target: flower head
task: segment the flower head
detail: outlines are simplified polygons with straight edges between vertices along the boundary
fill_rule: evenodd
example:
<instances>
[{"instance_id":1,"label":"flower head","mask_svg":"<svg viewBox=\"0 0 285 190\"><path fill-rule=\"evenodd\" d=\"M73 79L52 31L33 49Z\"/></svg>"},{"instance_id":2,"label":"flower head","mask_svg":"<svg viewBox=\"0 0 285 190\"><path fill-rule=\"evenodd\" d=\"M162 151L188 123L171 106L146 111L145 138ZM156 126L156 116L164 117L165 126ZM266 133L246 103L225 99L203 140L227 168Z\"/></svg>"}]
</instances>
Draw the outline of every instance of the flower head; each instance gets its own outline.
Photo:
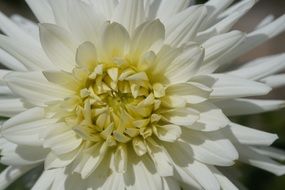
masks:
<instances>
[{"instance_id":1,"label":"flower head","mask_svg":"<svg viewBox=\"0 0 285 190\"><path fill-rule=\"evenodd\" d=\"M23 173L44 163L44 170L33 189L159 189L177 189L181 187L195 189L236 189L235 185L229 181L221 168L233 165L238 160L280 175L285 173L285 167L270 158L283 158L282 155L269 155L277 150L268 147L278 136L245 127L230 121L229 116L258 113L277 109L284 106L284 101L251 99L246 97L266 95L275 84L272 75L284 69L284 54L259 59L236 70L227 71L222 68L237 57L285 30L285 17L283 16L249 34L238 31L230 31L235 22L254 5L255 0L245 0L230 6L231 1L210 0L206 5L189 6L189 0L106 0L102 1L64 0L26 0L40 22L39 26L18 16L12 18L16 24L0 13L1 30L8 36L0 35L1 56L3 64L11 70L1 70L1 99L0 114L9 117L1 126L1 163L9 165L0 177L6 180L0 187L4 188Z\"/></svg>"}]
</instances>

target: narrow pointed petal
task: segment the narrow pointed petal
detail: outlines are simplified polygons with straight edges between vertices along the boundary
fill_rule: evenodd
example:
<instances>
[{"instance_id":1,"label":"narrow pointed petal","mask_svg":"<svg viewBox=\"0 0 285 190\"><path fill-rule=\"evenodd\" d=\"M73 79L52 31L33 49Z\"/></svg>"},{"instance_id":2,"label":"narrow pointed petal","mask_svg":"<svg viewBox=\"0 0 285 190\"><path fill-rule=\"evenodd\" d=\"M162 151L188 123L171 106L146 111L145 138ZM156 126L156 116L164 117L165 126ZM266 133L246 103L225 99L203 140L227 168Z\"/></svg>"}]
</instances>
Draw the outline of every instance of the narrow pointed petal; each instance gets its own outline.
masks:
<instances>
[{"instance_id":1,"label":"narrow pointed petal","mask_svg":"<svg viewBox=\"0 0 285 190\"><path fill-rule=\"evenodd\" d=\"M285 107L285 101L281 100L268 100L248 99L235 99L233 100L225 100L217 102L215 102L216 105L221 108L226 115L229 116L245 115L254 114L272 111L280 109Z\"/></svg>"}]
</instances>

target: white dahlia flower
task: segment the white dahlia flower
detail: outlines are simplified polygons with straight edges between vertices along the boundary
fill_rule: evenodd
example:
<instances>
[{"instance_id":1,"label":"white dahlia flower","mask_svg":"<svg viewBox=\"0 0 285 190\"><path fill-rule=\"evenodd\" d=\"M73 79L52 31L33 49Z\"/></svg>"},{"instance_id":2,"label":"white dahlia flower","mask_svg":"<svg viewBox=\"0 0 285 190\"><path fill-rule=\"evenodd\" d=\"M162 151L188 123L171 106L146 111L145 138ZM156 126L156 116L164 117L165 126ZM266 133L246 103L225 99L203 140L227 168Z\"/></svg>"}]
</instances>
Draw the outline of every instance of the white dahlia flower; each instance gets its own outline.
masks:
<instances>
[{"instance_id":1,"label":"white dahlia flower","mask_svg":"<svg viewBox=\"0 0 285 190\"><path fill-rule=\"evenodd\" d=\"M285 166L276 161L284 158L284 154L279 150L268 147L277 139L277 135L260 131L231 122L228 116L252 114L284 108L284 101L259 99L255 97L267 94L272 88L285 84L285 75L275 75L285 68L285 55L281 54L255 60L235 70L224 70L225 66L239 56L285 30L285 15L275 20L266 18L253 32L247 34L236 30L231 32L232 26L255 4L256 0L244 0L232 5L233 0L211 0L203 5L192 6L190 0L35 0L26 0L39 21L39 25L18 16L8 18L0 13L0 29L8 36L0 35L0 59L2 64L9 68L0 70L0 115L10 117L1 124L1 163L9 166L0 174L0 189L4 189L25 172L44 164L44 170L32 189L37 190L146 190L176 190L182 189L230 190L238 188L231 174L235 162L243 162L279 175L285 174Z\"/></svg>"}]
</instances>

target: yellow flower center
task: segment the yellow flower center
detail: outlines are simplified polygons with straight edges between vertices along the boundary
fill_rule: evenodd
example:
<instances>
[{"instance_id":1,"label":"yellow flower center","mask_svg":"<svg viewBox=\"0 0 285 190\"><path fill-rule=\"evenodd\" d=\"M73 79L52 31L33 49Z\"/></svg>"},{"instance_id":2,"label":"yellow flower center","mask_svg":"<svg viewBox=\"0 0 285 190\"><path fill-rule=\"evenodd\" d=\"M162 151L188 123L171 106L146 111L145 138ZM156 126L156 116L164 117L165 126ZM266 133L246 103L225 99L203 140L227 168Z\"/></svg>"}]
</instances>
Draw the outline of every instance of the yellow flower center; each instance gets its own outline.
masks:
<instances>
[{"instance_id":1,"label":"yellow flower center","mask_svg":"<svg viewBox=\"0 0 285 190\"><path fill-rule=\"evenodd\" d=\"M134 140L137 146L137 141L145 139L153 134L153 127L162 119L157 113L160 107L160 99L165 94L163 85L157 83L152 85L146 72L137 70L136 67L128 63L123 63L103 64L97 63L91 68L87 68L83 66L75 68L73 71L74 82L79 84L77 93L67 99L57 107L57 112L64 121L86 141L97 142L104 141L110 146L114 146L120 143L127 143Z\"/></svg>"}]
</instances>

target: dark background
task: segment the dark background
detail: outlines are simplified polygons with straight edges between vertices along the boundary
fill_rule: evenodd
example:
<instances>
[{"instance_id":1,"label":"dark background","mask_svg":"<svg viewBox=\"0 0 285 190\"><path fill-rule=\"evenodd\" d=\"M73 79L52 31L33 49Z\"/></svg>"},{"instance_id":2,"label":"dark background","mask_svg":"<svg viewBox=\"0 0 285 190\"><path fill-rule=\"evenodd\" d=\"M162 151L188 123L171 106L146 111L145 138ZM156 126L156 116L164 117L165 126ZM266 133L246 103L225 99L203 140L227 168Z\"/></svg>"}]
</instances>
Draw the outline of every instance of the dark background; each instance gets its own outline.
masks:
<instances>
[{"instance_id":1,"label":"dark background","mask_svg":"<svg viewBox=\"0 0 285 190\"><path fill-rule=\"evenodd\" d=\"M275 146L285 150L285 109L269 113L250 116L232 118L232 120L239 122L241 124L261 129L265 131L279 134L279 140L273 144ZM277 177L269 173L247 165L239 164L242 174L241 180L249 190L285 190L285 176ZM285 13L285 0L260 0L260 2L247 14L238 22L234 28L247 32L251 31L263 18L272 13L276 17L280 16ZM269 41L235 61L235 64L242 64L250 60L263 56L285 52L285 32L283 34ZM35 21L35 18L23 0L0 0L0 11L1 11L8 15L19 14ZM18 180L7 189L12 190L19 190L30 189L35 181L41 173L41 167L30 172ZM269 96L272 98L285 99L285 87L273 91ZM0 169L4 169L6 167L0 165ZM200 4L206 1L200 0Z\"/></svg>"}]
</instances>

